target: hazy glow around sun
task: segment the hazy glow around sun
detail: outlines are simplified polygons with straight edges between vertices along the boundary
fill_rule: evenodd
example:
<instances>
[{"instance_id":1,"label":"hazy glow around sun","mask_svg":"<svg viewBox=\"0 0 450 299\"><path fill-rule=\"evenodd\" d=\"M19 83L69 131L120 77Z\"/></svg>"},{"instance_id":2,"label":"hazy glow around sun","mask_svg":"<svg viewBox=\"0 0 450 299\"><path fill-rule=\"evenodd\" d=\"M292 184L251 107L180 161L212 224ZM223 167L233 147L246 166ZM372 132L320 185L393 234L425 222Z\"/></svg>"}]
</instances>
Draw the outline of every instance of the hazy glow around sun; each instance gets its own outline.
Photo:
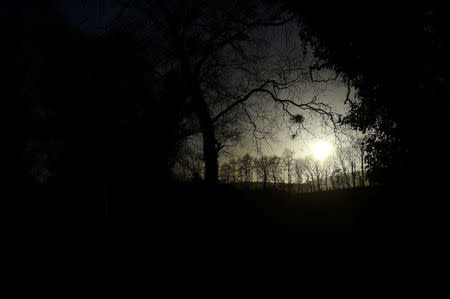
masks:
<instances>
[{"instance_id":1,"label":"hazy glow around sun","mask_svg":"<svg viewBox=\"0 0 450 299\"><path fill-rule=\"evenodd\" d=\"M313 153L316 158L320 160L322 160L326 158L330 153L332 148L330 144L328 142L324 141L317 141L313 147Z\"/></svg>"}]
</instances>

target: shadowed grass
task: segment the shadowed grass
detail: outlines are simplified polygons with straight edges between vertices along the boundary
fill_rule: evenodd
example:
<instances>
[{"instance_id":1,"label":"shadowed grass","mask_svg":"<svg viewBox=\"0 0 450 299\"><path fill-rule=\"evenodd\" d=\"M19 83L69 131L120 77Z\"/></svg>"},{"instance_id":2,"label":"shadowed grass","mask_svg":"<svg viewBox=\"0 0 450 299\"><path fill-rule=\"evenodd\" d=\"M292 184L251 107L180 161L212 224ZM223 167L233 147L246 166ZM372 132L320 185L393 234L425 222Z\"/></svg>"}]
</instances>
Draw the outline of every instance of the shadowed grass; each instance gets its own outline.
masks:
<instances>
[{"instance_id":1,"label":"shadowed grass","mask_svg":"<svg viewBox=\"0 0 450 299\"><path fill-rule=\"evenodd\" d=\"M321 290L350 289L372 287L387 288L395 284L400 285L417 280L423 267L417 262L411 262L423 248L423 242L417 226L408 213L402 213L401 204L396 203L394 191L372 188L320 192L302 195L295 195L279 191L244 191L225 186L210 188L200 185L170 185L159 193L133 201L124 201L113 206L107 218L84 226L68 244L72 246L67 251L59 245L46 252L54 258L54 264L62 271L69 269L80 269L93 279L99 276L148 281L159 286L184 286L191 289L232 289L243 288L276 289L281 286L302 290L311 288ZM59 227L58 232L65 232L64 227ZM46 259L46 268L51 260Z\"/></svg>"}]
</instances>

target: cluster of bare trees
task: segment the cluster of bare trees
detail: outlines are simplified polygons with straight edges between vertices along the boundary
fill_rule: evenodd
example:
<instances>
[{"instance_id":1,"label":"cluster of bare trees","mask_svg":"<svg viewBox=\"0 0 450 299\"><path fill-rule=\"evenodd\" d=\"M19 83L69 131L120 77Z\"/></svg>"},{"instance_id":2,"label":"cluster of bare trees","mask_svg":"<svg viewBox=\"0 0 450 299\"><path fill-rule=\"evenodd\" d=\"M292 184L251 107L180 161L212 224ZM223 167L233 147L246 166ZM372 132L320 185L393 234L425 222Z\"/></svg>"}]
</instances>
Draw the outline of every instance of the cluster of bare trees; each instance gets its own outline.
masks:
<instances>
[{"instance_id":1,"label":"cluster of bare trees","mask_svg":"<svg viewBox=\"0 0 450 299\"><path fill-rule=\"evenodd\" d=\"M289 173L289 180L291 180L292 172L293 152L289 151L285 151L283 158L275 155L269 156L261 156L257 158L247 154L238 158L233 158L221 165L220 176L221 181L225 183L234 183L238 182L245 183L258 181L263 183L265 187L269 181L270 182L275 184L284 182L286 174ZM286 173L284 169L290 169ZM284 158L288 158L285 161ZM290 165L287 168L286 165Z\"/></svg>"},{"instance_id":2,"label":"cluster of bare trees","mask_svg":"<svg viewBox=\"0 0 450 299\"><path fill-rule=\"evenodd\" d=\"M311 192L327 190L335 190L365 186L368 184L365 174L364 156L365 156L364 142L360 140L351 145L336 147L328 157L322 160L317 159L310 156L302 158L294 158L295 152L285 149L281 156L273 155L270 156L262 155L258 157L254 157L248 154L238 158L233 158L221 164L220 171L220 179L222 183L240 183L250 185L247 183L262 183L253 185L262 185L265 190L269 184L271 188L279 188L297 192Z\"/></svg>"}]
</instances>

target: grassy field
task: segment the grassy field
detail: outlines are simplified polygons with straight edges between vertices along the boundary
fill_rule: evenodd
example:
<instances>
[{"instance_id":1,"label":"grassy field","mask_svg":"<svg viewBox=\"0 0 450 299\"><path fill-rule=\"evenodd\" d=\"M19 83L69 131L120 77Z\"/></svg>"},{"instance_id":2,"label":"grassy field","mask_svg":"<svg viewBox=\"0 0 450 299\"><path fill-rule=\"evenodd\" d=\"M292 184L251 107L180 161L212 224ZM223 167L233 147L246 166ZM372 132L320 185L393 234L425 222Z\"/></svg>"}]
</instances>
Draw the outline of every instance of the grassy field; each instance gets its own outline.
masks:
<instances>
[{"instance_id":1,"label":"grassy field","mask_svg":"<svg viewBox=\"0 0 450 299\"><path fill-rule=\"evenodd\" d=\"M285 288L325 290L342 289L362 289L371 287L384 288L399 287L414 280L417 274L417 264L411 264L410 259L416 250L410 247L415 240L414 219L400 214L393 202L393 194L382 189L372 188L321 192L304 195L294 195L282 192L238 191L224 186L219 190L207 190L188 187L171 194L172 201L162 204L160 218L154 233L155 238L146 244L157 243L158 262L168 281L187 284L190 288L201 287L193 282L200 282L213 289L224 287L230 288L241 286L273 290L284 284Z\"/></svg>"},{"instance_id":2,"label":"grassy field","mask_svg":"<svg viewBox=\"0 0 450 299\"><path fill-rule=\"evenodd\" d=\"M133 195L138 199L111 203L108 215L80 228L72 227L72 236L63 225L55 229L54 220L48 221L44 229L51 228L55 232L47 234L45 250L35 251L30 260L39 261L39 265L33 268L49 267L52 260L58 273L79 270L95 282L100 276L118 280L125 279L171 290L216 291L244 289L276 292L286 289L325 291L402 288L421 279L425 272L424 256L431 251L423 249L430 244L425 240L417 212L413 213L394 191L375 187L337 191L326 191L301 195L295 195L280 191L251 191L237 190L225 185L210 189L200 185L172 185L157 193ZM35 246L44 240L38 236L27 246ZM60 236L64 236L68 244L62 245ZM60 215L61 223L69 222ZM25 247L25 255L30 253ZM38 235L37 227L33 234Z\"/></svg>"}]
</instances>

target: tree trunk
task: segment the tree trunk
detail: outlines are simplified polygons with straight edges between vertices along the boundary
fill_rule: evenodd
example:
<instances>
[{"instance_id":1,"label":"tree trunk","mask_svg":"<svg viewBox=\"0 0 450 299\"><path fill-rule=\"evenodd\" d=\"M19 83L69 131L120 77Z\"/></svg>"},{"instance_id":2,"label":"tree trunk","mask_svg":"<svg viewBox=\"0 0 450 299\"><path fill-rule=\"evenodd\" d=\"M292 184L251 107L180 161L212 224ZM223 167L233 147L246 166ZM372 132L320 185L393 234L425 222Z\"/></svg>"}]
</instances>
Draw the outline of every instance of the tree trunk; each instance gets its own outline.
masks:
<instances>
[{"instance_id":1,"label":"tree trunk","mask_svg":"<svg viewBox=\"0 0 450 299\"><path fill-rule=\"evenodd\" d=\"M202 128L203 144L203 154L205 165L205 182L208 184L218 184L218 154L216 148L214 129L211 125L211 127L207 126L206 128Z\"/></svg>"},{"instance_id":2,"label":"tree trunk","mask_svg":"<svg viewBox=\"0 0 450 299\"><path fill-rule=\"evenodd\" d=\"M361 157L361 187L365 187L364 176L364 155L362 152Z\"/></svg>"},{"instance_id":3,"label":"tree trunk","mask_svg":"<svg viewBox=\"0 0 450 299\"><path fill-rule=\"evenodd\" d=\"M203 139L203 157L205 165L204 179L207 184L218 184L218 152L216 144L214 123L213 123L208 106L202 93L199 80L200 67L196 65L195 70L191 70L191 66L185 52L183 39L179 36L175 25L170 23L172 33L176 38L177 54L180 59L182 71L185 79L189 83L187 87L188 92L192 97L195 114L199 121Z\"/></svg>"},{"instance_id":4,"label":"tree trunk","mask_svg":"<svg viewBox=\"0 0 450 299\"><path fill-rule=\"evenodd\" d=\"M354 164L355 163L351 162L351 173L353 184L353 188L356 188L356 177Z\"/></svg>"},{"instance_id":5,"label":"tree trunk","mask_svg":"<svg viewBox=\"0 0 450 299\"><path fill-rule=\"evenodd\" d=\"M341 182L342 186L343 189L348 188L348 189L351 188L350 182L350 178L348 174L345 169L345 171L343 171L343 182Z\"/></svg>"},{"instance_id":6,"label":"tree trunk","mask_svg":"<svg viewBox=\"0 0 450 299\"><path fill-rule=\"evenodd\" d=\"M267 175L264 171L263 187L264 190L266 190L267 180Z\"/></svg>"},{"instance_id":7,"label":"tree trunk","mask_svg":"<svg viewBox=\"0 0 450 299\"><path fill-rule=\"evenodd\" d=\"M203 157L205 165L204 179L207 184L218 184L218 153L216 144L215 131L214 125L212 120L210 114L208 107L199 89L198 85L194 93L193 100L195 104L196 115L199 121L203 139Z\"/></svg>"}]
</instances>

